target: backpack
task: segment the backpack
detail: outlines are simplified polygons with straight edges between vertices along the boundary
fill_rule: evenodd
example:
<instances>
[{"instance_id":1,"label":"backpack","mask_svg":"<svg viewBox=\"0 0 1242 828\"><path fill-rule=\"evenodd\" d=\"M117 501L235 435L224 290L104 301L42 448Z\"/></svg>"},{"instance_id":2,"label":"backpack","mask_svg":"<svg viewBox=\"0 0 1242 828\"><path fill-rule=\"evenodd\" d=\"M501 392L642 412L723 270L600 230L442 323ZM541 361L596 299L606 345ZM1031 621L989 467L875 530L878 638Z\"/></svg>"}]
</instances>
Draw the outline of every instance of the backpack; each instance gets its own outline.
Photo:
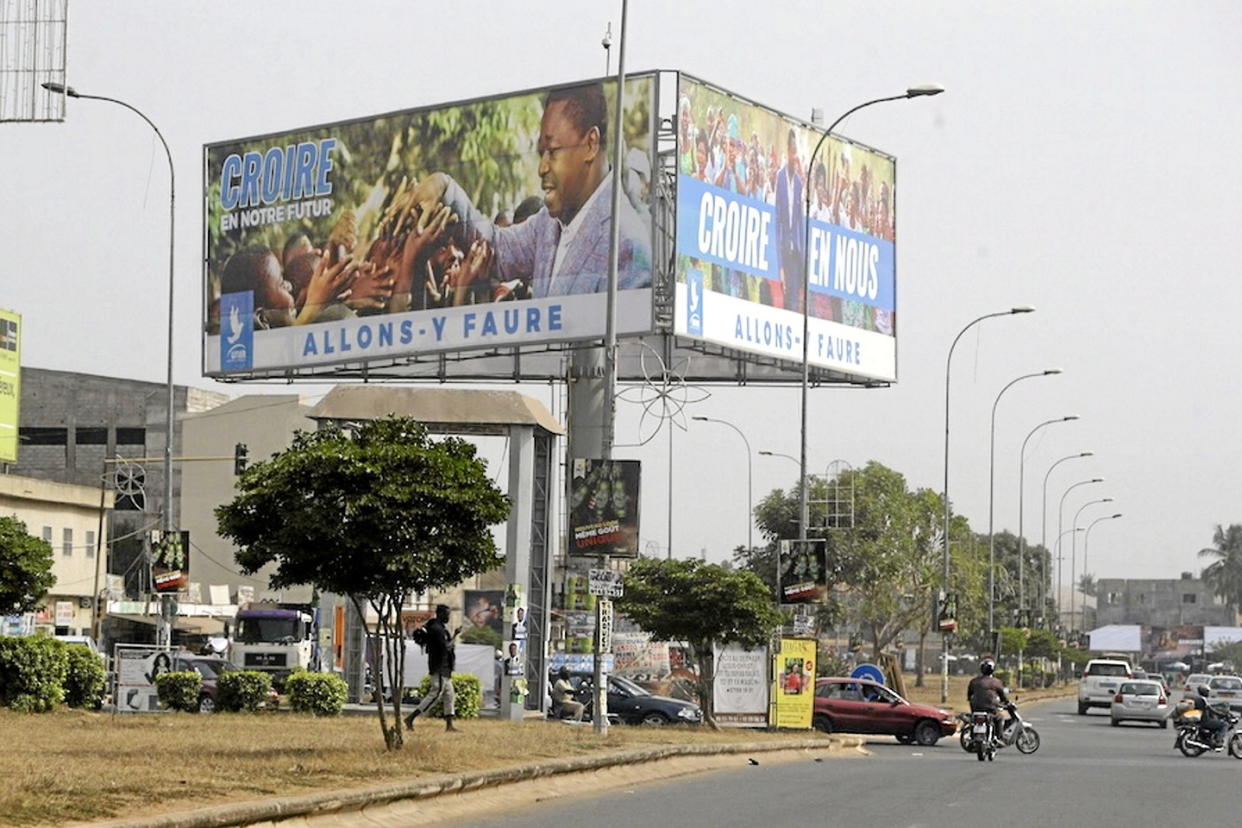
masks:
<instances>
[{"instance_id":1,"label":"backpack","mask_svg":"<svg viewBox=\"0 0 1242 828\"><path fill-rule=\"evenodd\" d=\"M411 637L415 643L423 647L426 646L429 636L425 626L420 626L414 630Z\"/></svg>"}]
</instances>

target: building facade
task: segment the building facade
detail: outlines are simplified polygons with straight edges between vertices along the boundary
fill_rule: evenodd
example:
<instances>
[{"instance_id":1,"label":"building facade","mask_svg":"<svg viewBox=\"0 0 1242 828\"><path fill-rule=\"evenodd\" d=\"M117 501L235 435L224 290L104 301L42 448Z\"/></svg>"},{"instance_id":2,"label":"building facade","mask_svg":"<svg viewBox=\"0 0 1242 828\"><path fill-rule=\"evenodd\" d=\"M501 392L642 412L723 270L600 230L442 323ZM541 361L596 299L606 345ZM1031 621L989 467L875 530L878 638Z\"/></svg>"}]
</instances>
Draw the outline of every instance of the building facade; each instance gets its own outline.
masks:
<instances>
[{"instance_id":1,"label":"building facade","mask_svg":"<svg viewBox=\"0 0 1242 828\"><path fill-rule=\"evenodd\" d=\"M1207 583L1188 572L1184 572L1179 579L1123 579L1101 578L1096 582L1096 626L1115 624L1135 624L1156 627L1207 626L1231 626L1236 622L1237 608L1215 595Z\"/></svg>"}]
</instances>

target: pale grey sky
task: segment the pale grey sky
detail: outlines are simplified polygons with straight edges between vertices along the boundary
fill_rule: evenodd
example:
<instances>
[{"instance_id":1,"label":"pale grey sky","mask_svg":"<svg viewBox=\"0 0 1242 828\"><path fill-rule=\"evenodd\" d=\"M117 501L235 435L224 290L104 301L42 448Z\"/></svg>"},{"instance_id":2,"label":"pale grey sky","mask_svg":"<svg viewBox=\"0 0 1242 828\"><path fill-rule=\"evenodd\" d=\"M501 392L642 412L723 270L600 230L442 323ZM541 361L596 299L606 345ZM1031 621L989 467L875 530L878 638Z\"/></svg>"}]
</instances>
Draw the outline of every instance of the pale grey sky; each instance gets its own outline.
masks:
<instances>
[{"instance_id":1,"label":"pale grey sky","mask_svg":"<svg viewBox=\"0 0 1242 828\"><path fill-rule=\"evenodd\" d=\"M1006 394L997 415L996 528L1017 531L1017 451L1026 432L1043 420L1078 413L1082 421L1043 429L1027 456L1026 535L1038 542L1043 475L1054 459L1090 448L1097 457L1060 465L1049 488L1049 541L1055 533L1057 500L1069 484L1099 475L1108 482L1070 493L1065 522L1088 500L1111 495L1116 503L1088 507L1079 525L1117 510L1126 515L1092 530L1089 568L1101 577L1169 577L1198 568L1215 524L1242 521L1242 451L1239 447L1237 312L1242 300L1235 259L1240 172L1242 5L1232 2L983 2L761 3L632 1L626 54L629 69L681 69L798 117L822 106L829 120L857 103L928 81L947 87L940 97L875 106L850 118L839 131L898 157L898 383L890 390L816 390L811 394L811 467L876 459L904 473L912 486L942 487L944 359L956 331L977 315L1019 304L1034 305L1036 314L988 321L963 338L954 360L951 496L979 532L988 524L988 431L992 402L1002 385L1023 373L1061 366L1065 375L1025 381ZM142 109L164 131L178 171L176 381L238 393L273 389L216 385L200 376L203 143L598 76L605 68L600 39L609 21L619 28L620 2L335 2L79 2L70 6L68 81L81 91L120 98ZM0 303L25 315L24 364L163 381L167 268L167 176L164 156L146 124L117 106L71 100L64 124L0 124L5 190L0 219L9 252L0 283ZM741 440L722 425L692 423L674 444L673 553L721 559L745 538L746 460ZM798 455L798 390L720 387L688 413L727 419L747 433L753 448ZM662 437L631 455L645 461L642 537L663 547L667 536L667 442ZM786 459L754 456L754 497L794 484L798 467ZM638 407L621 403L618 443L637 441ZM520 389L547 400L548 388L533 382Z\"/></svg>"}]
</instances>

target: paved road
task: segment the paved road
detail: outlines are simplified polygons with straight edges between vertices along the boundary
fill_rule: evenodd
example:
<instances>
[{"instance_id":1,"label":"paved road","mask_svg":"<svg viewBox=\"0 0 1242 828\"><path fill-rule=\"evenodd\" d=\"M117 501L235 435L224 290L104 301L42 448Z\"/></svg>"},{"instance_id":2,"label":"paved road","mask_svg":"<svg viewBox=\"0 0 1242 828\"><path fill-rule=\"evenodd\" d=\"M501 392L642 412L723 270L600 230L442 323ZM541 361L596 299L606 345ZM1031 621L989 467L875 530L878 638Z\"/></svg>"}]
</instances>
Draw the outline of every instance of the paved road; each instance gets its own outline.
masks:
<instances>
[{"instance_id":1,"label":"paved road","mask_svg":"<svg viewBox=\"0 0 1242 828\"><path fill-rule=\"evenodd\" d=\"M764 765L750 766L740 757L740 768L617 791L599 797L579 796L511 810L491 821L472 821L487 826L624 826L767 826L805 824L837 826L926 826L1007 828L1065 826L1237 825L1242 807L1242 762L1222 753L1188 759L1172 749L1175 730L1142 723L1112 727L1106 713L1096 710L1079 718L1071 698L1029 705L1023 712L1042 734L1042 748L1033 756L1024 756L1005 748L991 764L962 751L954 737L932 748L907 747L882 737L869 744L870 757Z\"/></svg>"}]
</instances>

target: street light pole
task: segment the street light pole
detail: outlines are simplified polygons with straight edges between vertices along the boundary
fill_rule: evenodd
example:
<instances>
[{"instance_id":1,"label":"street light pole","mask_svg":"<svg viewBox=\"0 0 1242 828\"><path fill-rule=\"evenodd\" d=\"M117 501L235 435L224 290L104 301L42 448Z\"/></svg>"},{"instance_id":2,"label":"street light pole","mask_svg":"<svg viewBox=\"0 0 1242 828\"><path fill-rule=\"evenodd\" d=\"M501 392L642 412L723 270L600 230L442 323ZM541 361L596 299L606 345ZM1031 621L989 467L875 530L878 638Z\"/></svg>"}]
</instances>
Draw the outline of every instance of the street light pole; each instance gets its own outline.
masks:
<instances>
[{"instance_id":1,"label":"street light pole","mask_svg":"<svg viewBox=\"0 0 1242 828\"><path fill-rule=\"evenodd\" d=\"M1049 557L1044 567L1041 567L1041 596L1040 601L1041 611L1046 607L1046 595L1044 589L1048 581L1049 573L1046 565L1051 563L1051 553L1046 544L1047 516L1047 501L1048 481L1053 470L1060 464L1069 460L1093 456L1094 451L1085 451L1077 454L1068 455L1059 459L1052 464L1045 475L1043 486L1043 496L1041 518L1041 545L1044 550L1044 554ZM1059 585L1061 574L1060 565L1058 559L1057 578ZM1059 624L1059 595L1057 605ZM1048 628L1051 629L1051 621Z\"/></svg>"},{"instance_id":2,"label":"street light pole","mask_svg":"<svg viewBox=\"0 0 1242 828\"><path fill-rule=\"evenodd\" d=\"M1034 427L1024 439L1020 452L1019 493L1019 612L1025 611L1025 584L1024 580L1025 560L1024 515L1024 468L1026 449L1030 439L1039 431L1050 424L1073 421L1079 419L1078 415L1070 415L1045 421Z\"/></svg>"},{"instance_id":3,"label":"street light pole","mask_svg":"<svg viewBox=\"0 0 1242 828\"><path fill-rule=\"evenodd\" d=\"M797 465L799 462L798 458L788 454L763 450L759 450L757 453L762 456L779 457L787 459Z\"/></svg>"},{"instance_id":4,"label":"street light pole","mask_svg":"<svg viewBox=\"0 0 1242 828\"><path fill-rule=\"evenodd\" d=\"M1003 387L997 395L992 406L990 430L989 479L989 570L988 574L989 592L988 619L988 637L989 645L993 641L995 629L994 623L995 601L995 554L994 521L995 434L996 414L1000 400L1008 390L1020 381L1033 378L1061 374L1063 369L1051 368L1043 371L1022 375L1012 380Z\"/></svg>"},{"instance_id":5,"label":"street light pole","mask_svg":"<svg viewBox=\"0 0 1242 828\"><path fill-rule=\"evenodd\" d=\"M1061 546L1062 540L1065 535L1083 531L1080 527L1059 532L1056 542L1056 550L1058 569L1058 599L1056 604L1058 620L1058 625L1060 624L1061 606L1059 598L1060 584L1060 563L1062 558L1061 553Z\"/></svg>"},{"instance_id":6,"label":"street light pole","mask_svg":"<svg viewBox=\"0 0 1242 828\"><path fill-rule=\"evenodd\" d=\"M1076 580L1076 533L1071 539L1071 610L1070 615L1071 627L1075 622L1075 595L1077 591ZM1076 528L1078 519L1082 512L1090 506L1102 503L1108 503L1113 501L1113 497L1105 497L1082 504L1075 514L1072 526Z\"/></svg>"},{"instance_id":7,"label":"street light pole","mask_svg":"<svg viewBox=\"0 0 1242 828\"><path fill-rule=\"evenodd\" d=\"M878 98L861 103L851 108L838 117L821 135L812 152L806 168L803 238L804 254L801 283L802 325L802 358L800 430L801 440L799 492L799 541L807 540L807 526L809 518L807 468L807 442L809 363L809 283L811 246L810 241L810 215L811 189L815 159L826 140L843 120L855 112L875 104L918 97L938 95L944 91L942 87L928 84L911 87L903 94Z\"/></svg>"},{"instance_id":8,"label":"street light pole","mask_svg":"<svg viewBox=\"0 0 1242 828\"><path fill-rule=\"evenodd\" d=\"M1059 621L1062 614L1061 596L1062 584L1062 573L1060 549L1060 537L1063 533L1063 512L1065 500L1071 491L1080 486L1103 482L1103 478L1098 477L1080 481L1068 487L1064 492L1060 500L1058 508L1058 567L1057 590L1057 616Z\"/></svg>"},{"instance_id":9,"label":"street light pole","mask_svg":"<svg viewBox=\"0 0 1242 828\"><path fill-rule=\"evenodd\" d=\"M175 529L173 517L173 487L172 464L175 417L175 389L173 375L174 341L175 237L175 170L170 149L160 130L149 117L140 110L127 102L110 97L80 93L70 86L54 82L44 82L41 86L50 92L65 95L69 97L114 103L136 114L153 130L165 153L170 174L169 213L168 299L165 442L163 456L163 482L162 527L167 534ZM170 645L171 633L169 629L163 629L165 648ZM162 617L167 616L167 612L162 611ZM165 624L170 621L165 617Z\"/></svg>"},{"instance_id":10,"label":"street light pole","mask_svg":"<svg viewBox=\"0 0 1242 828\"><path fill-rule=\"evenodd\" d=\"M748 479L746 516L747 515L748 553L753 550L753 516L751 512L753 505L753 484L752 452L750 444L745 434L733 424L725 420L701 416L692 416L692 420L717 423L727 426L735 431L742 439L746 448Z\"/></svg>"},{"instance_id":11,"label":"street light pole","mask_svg":"<svg viewBox=\"0 0 1242 828\"><path fill-rule=\"evenodd\" d=\"M947 598L949 591L950 569L950 547L949 543L950 515L951 508L949 496L950 398L951 360L957 344L965 333L975 325L990 318L1034 312L1034 307L1018 306L1007 311L985 314L971 321L960 330L952 342L946 358L945 379L945 430L944 453L944 483L943 490L944 512L942 549L942 589L943 597ZM947 635L942 632L942 661L941 704L948 703L948 652Z\"/></svg>"},{"instance_id":12,"label":"street light pole","mask_svg":"<svg viewBox=\"0 0 1242 828\"><path fill-rule=\"evenodd\" d=\"M1084 579L1087 574L1089 544L1090 530L1097 524L1104 521L1121 518L1123 513L1117 513L1110 516L1103 516L1096 519L1090 524L1086 528L1084 535ZM1085 602L1086 594L1084 591L1083 610L1085 617ZM1098 608L1098 597L1097 599L1097 610Z\"/></svg>"}]
</instances>

